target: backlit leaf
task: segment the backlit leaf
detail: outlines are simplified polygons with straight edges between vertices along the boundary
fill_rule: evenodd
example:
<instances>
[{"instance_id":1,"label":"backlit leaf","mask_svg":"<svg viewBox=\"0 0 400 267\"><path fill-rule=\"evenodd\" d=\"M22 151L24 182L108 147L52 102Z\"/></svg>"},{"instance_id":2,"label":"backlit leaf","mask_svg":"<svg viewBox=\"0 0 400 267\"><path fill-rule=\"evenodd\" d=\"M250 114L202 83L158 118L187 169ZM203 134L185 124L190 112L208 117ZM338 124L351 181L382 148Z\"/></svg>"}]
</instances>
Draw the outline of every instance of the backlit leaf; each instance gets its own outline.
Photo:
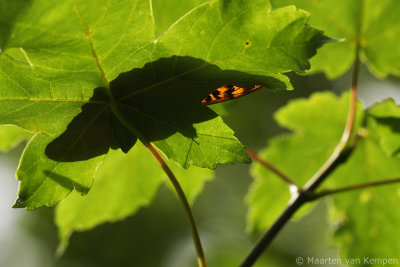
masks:
<instances>
[{"instance_id":1,"label":"backlit leaf","mask_svg":"<svg viewBox=\"0 0 400 267\"><path fill-rule=\"evenodd\" d=\"M289 71L303 73L309 66L308 60L325 41L323 33L307 25L308 14L293 7L272 11L268 2L260 0L244 1L211 1L199 6L183 17L158 39L154 41L154 24L150 1L109 1L100 5L95 1L68 1L53 3L41 0L25 3L2 1L1 13L12 12L12 20L1 20L0 89L0 123L17 125L36 134L25 151L17 175L21 181L19 198L15 206L31 209L44 205L54 205L74 189L83 194L87 193L93 181L93 176L110 148L127 152L136 143L137 135L153 143L165 157L186 168L192 165L214 169L218 163L246 163L250 161L242 145L217 114L201 104L201 100L217 87L230 83L248 87L258 84L270 89L291 89L288 78L282 74ZM111 112L111 105L121 111L124 120ZM131 124L135 131L130 132L122 122Z\"/></svg>"}]
</instances>

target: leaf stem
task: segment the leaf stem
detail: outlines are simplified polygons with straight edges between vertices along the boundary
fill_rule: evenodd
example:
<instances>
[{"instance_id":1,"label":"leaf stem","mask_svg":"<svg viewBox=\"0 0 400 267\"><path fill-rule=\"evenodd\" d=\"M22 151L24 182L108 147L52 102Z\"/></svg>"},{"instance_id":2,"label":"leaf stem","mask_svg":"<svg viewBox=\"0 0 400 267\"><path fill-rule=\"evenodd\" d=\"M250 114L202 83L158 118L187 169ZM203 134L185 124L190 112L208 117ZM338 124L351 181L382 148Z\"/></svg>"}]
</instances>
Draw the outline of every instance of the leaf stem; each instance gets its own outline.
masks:
<instances>
[{"instance_id":1,"label":"leaf stem","mask_svg":"<svg viewBox=\"0 0 400 267\"><path fill-rule=\"evenodd\" d=\"M247 256L240 266L243 267L251 267L255 262L268 247L276 236L288 222L296 211L305 203L312 199L314 192L318 187L329 175L334 170L341 164L347 160L354 148L354 146L348 147L354 127L357 104L357 94L359 67L359 55L360 43L358 39L356 46L356 56L353 71L350 93L350 103L345 128L343 133L341 139L331 155L321 167L310 179L305 185L304 188L300 189L297 194L293 196L286 209L260 239Z\"/></svg>"},{"instance_id":2,"label":"leaf stem","mask_svg":"<svg viewBox=\"0 0 400 267\"><path fill-rule=\"evenodd\" d=\"M271 163L262 158L254 151L249 148L246 148L246 151L249 156L254 160L258 162L268 169L270 170L283 180L285 182L291 186L296 186L294 187L299 188L293 180L288 176Z\"/></svg>"},{"instance_id":3,"label":"leaf stem","mask_svg":"<svg viewBox=\"0 0 400 267\"><path fill-rule=\"evenodd\" d=\"M339 158L342 157L349 143L352 132L354 127L354 123L356 115L357 103L357 89L358 85L359 63L359 46L357 46L356 51L356 57L354 66L353 71L352 79L352 83L350 91L350 103L347 118L345 129L342 135L341 139L339 143L336 147L334 151L325 163L304 186L304 190L312 192L322 183L331 171L328 170L338 167L337 166L342 160Z\"/></svg>"},{"instance_id":4,"label":"leaf stem","mask_svg":"<svg viewBox=\"0 0 400 267\"><path fill-rule=\"evenodd\" d=\"M111 102L111 108L115 116L119 119L121 123L131 131L144 145L152 155L167 175L174 188L183 207L188 220L192 235L193 240L197 255L197 259L199 267L207 267L206 259L204 253L194 217L191 208L183 190L175 176L165 161L155 148L123 115L120 110L116 101L112 99Z\"/></svg>"},{"instance_id":5,"label":"leaf stem","mask_svg":"<svg viewBox=\"0 0 400 267\"><path fill-rule=\"evenodd\" d=\"M335 189L328 189L318 192L314 193L311 198L312 198L312 200L318 199L326 196L340 193L363 189L365 188L378 186L391 184L400 182L400 178L391 178L393 179L388 179L379 181L375 181L359 184L349 186Z\"/></svg>"},{"instance_id":6,"label":"leaf stem","mask_svg":"<svg viewBox=\"0 0 400 267\"><path fill-rule=\"evenodd\" d=\"M194 243L197 255L197 259L199 267L207 267L206 259L204 253L199 235L194 217L188 201L183 190L174 174L161 156L151 143L147 143L149 144L144 144L146 147L156 160L167 175L175 190L184 208L191 230L192 236Z\"/></svg>"}]
</instances>

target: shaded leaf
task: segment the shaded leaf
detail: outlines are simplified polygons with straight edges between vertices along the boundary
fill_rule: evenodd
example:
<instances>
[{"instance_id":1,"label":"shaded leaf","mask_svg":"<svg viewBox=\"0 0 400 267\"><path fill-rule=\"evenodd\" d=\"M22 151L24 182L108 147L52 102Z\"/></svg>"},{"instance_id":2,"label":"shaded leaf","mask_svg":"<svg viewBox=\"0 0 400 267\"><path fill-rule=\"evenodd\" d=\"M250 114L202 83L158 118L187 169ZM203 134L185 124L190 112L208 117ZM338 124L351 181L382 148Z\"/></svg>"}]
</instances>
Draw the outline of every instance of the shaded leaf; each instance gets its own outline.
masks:
<instances>
[{"instance_id":1,"label":"shaded leaf","mask_svg":"<svg viewBox=\"0 0 400 267\"><path fill-rule=\"evenodd\" d=\"M238 83L248 85L255 81L266 86L283 86L280 81L269 77L250 75L235 71L224 71L213 65L191 57L173 57L169 58L163 58L147 64L142 69L134 69L129 72L121 74L111 85L115 96L119 100L121 109L124 115L131 123L141 133L158 148L170 159L187 168L191 165L215 169L217 163L249 162L248 156L239 142L233 135L233 131L226 126L218 115L207 107L202 105L201 101L209 92L209 88L217 88L234 78Z\"/></svg>"}]
</instances>

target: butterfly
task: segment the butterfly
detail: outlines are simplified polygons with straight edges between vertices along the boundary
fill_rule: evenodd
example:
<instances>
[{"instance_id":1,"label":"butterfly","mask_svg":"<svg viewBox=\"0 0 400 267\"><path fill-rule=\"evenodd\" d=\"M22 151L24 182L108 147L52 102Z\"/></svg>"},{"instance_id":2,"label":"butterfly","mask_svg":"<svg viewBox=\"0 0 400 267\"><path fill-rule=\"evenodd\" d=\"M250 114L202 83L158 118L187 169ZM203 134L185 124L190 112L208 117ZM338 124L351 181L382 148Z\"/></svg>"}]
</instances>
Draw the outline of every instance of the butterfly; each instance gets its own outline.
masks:
<instances>
[{"instance_id":1,"label":"butterfly","mask_svg":"<svg viewBox=\"0 0 400 267\"><path fill-rule=\"evenodd\" d=\"M200 102L204 105L209 105L218 103L222 102L243 96L255 91L262 87L262 85L255 85L254 87L250 88L244 88L229 84L230 85L225 85L220 87L216 89L212 92L205 98Z\"/></svg>"}]
</instances>

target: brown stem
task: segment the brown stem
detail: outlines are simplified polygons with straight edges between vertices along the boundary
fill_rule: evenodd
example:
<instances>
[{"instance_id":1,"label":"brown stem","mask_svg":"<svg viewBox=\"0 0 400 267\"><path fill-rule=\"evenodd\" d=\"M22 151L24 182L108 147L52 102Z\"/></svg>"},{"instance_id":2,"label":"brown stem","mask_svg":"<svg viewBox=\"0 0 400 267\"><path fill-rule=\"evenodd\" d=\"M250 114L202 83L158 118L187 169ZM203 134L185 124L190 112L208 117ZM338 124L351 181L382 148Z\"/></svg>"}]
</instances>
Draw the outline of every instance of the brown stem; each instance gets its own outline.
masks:
<instances>
[{"instance_id":1,"label":"brown stem","mask_svg":"<svg viewBox=\"0 0 400 267\"><path fill-rule=\"evenodd\" d=\"M349 146L350 139L354 126L355 119L356 115L357 103L357 88L358 84L359 62L359 46L357 46L356 51L356 57L354 66L353 70L352 81L350 92L350 101L346 124L345 128L340 141L331 155L328 159L323 165L305 185L303 190L306 191L313 192L325 179L329 175L326 175L327 172L331 172L332 167L336 167L337 163L342 163L341 157L346 151L348 144Z\"/></svg>"},{"instance_id":2,"label":"brown stem","mask_svg":"<svg viewBox=\"0 0 400 267\"><path fill-rule=\"evenodd\" d=\"M199 235L194 217L191 209L187 199L183 190L175 176L169 167L164 160L151 143L148 143L143 145L147 146L146 147L156 160L164 171L168 176L175 189L180 200L185 210L185 213L189 222L192 234L192 236L195 246L197 254L197 259L199 267L207 267L206 259L204 253Z\"/></svg>"},{"instance_id":3,"label":"brown stem","mask_svg":"<svg viewBox=\"0 0 400 267\"><path fill-rule=\"evenodd\" d=\"M341 193L346 192L363 189L365 188L378 186L391 184L400 182L400 178L395 178L391 179L388 179L380 181L374 181L361 184L353 185L345 187L334 189L327 189L320 192L314 193L312 197L311 196L312 200L318 199L326 196Z\"/></svg>"},{"instance_id":4,"label":"brown stem","mask_svg":"<svg viewBox=\"0 0 400 267\"><path fill-rule=\"evenodd\" d=\"M254 160L258 162L274 173L283 180L283 181L292 186L292 185L298 187L294 181L288 176L272 164L264 159L263 159L254 151L248 148L246 148L247 154Z\"/></svg>"}]
</instances>

